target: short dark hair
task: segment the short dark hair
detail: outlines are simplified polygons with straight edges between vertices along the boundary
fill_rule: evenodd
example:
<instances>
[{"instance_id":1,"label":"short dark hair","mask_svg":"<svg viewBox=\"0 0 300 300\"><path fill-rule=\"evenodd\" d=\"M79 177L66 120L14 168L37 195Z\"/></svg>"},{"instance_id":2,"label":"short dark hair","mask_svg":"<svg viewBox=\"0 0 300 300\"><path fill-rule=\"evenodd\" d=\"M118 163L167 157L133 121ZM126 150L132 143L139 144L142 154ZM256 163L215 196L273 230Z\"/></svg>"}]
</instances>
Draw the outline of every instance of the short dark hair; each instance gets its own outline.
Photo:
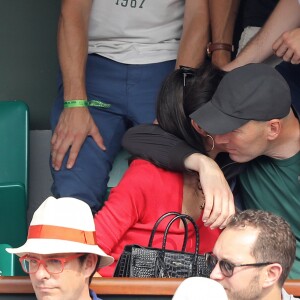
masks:
<instances>
[{"instance_id":1,"label":"short dark hair","mask_svg":"<svg viewBox=\"0 0 300 300\"><path fill-rule=\"evenodd\" d=\"M89 278L89 283L90 285L93 278L94 275L98 269L100 264L101 257L98 254L97 258L97 262L94 270ZM79 257L79 259L80 265L84 265L83 264L87 258L90 253L88 253L84 254L85 255ZM94 255L96 255L95 253Z\"/></svg>"},{"instance_id":2,"label":"short dark hair","mask_svg":"<svg viewBox=\"0 0 300 300\"><path fill-rule=\"evenodd\" d=\"M282 267L282 273L278 282L281 289L289 273L295 259L296 247L296 239L289 224L281 217L270 212L259 210L248 209L235 214L231 219L226 227L226 228L240 228L251 227L259 231L257 238L252 250L252 254L257 262L278 262Z\"/></svg>"},{"instance_id":3,"label":"short dark hair","mask_svg":"<svg viewBox=\"0 0 300 300\"><path fill-rule=\"evenodd\" d=\"M214 66L210 62L206 62L199 67L200 68L192 69L192 73L185 77L185 87L184 84L184 69L179 69L174 71L164 80L158 97L156 111L157 119L159 124L162 129L184 140L190 145L202 153L206 154L202 138L199 134L193 127L189 115L211 99L217 88L221 80L226 73Z\"/></svg>"}]
</instances>

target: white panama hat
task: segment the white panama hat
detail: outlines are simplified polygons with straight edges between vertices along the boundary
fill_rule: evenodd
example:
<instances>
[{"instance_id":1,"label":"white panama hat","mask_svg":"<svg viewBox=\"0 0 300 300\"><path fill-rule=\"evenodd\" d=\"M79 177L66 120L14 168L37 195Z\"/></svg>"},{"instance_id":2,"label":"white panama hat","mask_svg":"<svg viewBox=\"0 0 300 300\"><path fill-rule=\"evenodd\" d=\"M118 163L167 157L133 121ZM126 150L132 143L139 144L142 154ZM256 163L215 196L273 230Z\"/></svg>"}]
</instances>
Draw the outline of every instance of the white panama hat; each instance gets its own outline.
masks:
<instances>
[{"instance_id":1,"label":"white panama hat","mask_svg":"<svg viewBox=\"0 0 300 300\"><path fill-rule=\"evenodd\" d=\"M114 261L113 257L106 254L96 243L95 231L95 227L92 213L89 206L84 202L74 198L66 197L60 198L48 197L39 207L34 214L28 230L27 242L23 246L16 248L6 248L7 252L22 256L28 253L46 254L67 253L89 253L101 256L99 268L109 265Z\"/></svg>"}]
</instances>

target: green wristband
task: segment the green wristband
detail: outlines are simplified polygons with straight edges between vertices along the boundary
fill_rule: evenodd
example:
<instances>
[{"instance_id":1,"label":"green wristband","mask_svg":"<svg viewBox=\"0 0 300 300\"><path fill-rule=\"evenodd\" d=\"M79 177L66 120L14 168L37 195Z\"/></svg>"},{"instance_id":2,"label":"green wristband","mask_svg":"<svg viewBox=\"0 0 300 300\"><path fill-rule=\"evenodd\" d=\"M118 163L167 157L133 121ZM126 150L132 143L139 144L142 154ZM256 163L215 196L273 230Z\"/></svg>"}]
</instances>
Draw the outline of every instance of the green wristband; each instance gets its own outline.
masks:
<instances>
[{"instance_id":1,"label":"green wristband","mask_svg":"<svg viewBox=\"0 0 300 300\"><path fill-rule=\"evenodd\" d=\"M87 107L88 105L88 101L86 100L69 100L64 102L64 108L82 107Z\"/></svg>"},{"instance_id":2,"label":"green wristband","mask_svg":"<svg viewBox=\"0 0 300 300\"><path fill-rule=\"evenodd\" d=\"M64 102L64 108L84 107L90 106L88 107L104 108L108 108L112 105L111 104L105 103L99 100L89 100L91 101L83 100L68 100Z\"/></svg>"}]
</instances>

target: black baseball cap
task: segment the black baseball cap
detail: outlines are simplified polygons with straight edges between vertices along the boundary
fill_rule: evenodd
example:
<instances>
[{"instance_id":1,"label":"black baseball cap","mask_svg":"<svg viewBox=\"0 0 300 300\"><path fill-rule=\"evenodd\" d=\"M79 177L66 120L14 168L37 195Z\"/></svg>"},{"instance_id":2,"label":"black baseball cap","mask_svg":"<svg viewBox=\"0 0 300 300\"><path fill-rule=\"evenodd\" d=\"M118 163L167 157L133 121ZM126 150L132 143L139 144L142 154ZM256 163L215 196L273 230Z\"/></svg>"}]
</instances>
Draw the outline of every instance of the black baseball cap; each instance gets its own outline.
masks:
<instances>
[{"instance_id":1,"label":"black baseball cap","mask_svg":"<svg viewBox=\"0 0 300 300\"><path fill-rule=\"evenodd\" d=\"M291 95L289 87L284 78L273 68L265 64L259 63L255 64L249 64L235 69L229 72L224 76L219 85L211 100L196 110L190 116L199 126L207 132L213 134L222 134L230 132L242 126L251 120L262 121L268 121L274 119L280 119L288 115L291 107Z\"/></svg>"}]
</instances>

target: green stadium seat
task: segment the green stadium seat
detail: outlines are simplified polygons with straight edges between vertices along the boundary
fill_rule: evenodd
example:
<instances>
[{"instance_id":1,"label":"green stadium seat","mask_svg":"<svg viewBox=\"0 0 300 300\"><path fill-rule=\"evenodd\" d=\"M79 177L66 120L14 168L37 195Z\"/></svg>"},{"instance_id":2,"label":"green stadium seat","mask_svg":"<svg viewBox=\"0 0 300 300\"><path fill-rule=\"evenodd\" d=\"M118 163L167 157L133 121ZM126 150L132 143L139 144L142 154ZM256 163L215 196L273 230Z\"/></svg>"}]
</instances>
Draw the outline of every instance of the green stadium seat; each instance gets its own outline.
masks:
<instances>
[{"instance_id":1,"label":"green stadium seat","mask_svg":"<svg viewBox=\"0 0 300 300\"><path fill-rule=\"evenodd\" d=\"M8 183L6 184L0 184L0 203L1 207L0 212L1 227L0 236L0 243L8 243L14 247L18 247L26 241L27 233L26 202L25 189L22 184L14 183Z\"/></svg>"},{"instance_id":2,"label":"green stadium seat","mask_svg":"<svg viewBox=\"0 0 300 300\"><path fill-rule=\"evenodd\" d=\"M28 183L28 170L29 148L29 110L27 104L21 101L0 101L0 139L1 143L0 152L0 164L1 168L0 177L0 183L12 182L24 184L26 196L27 199Z\"/></svg>"},{"instance_id":3,"label":"green stadium seat","mask_svg":"<svg viewBox=\"0 0 300 300\"><path fill-rule=\"evenodd\" d=\"M27 105L21 101L0 101L0 139L1 143L0 148L0 222L1 229L0 234L0 243L5 244L9 244L13 247L17 247L25 242L27 234L27 219L28 197L28 173L29 131L29 110ZM14 256L15 264L15 275L24 275L16 256Z\"/></svg>"},{"instance_id":4,"label":"green stadium seat","mask_svg":"<svg viewBox=\"0 0 300 300\"><path fill-rule=\"evenodd\" d=\"M107 199L112 188L116 186L118 184L124 173L128 167L128 159L130 155L126 150L122 149L118 154L113 164L112 170L110 172L109 177L109 181L107 185L107 190L106 199Z\"/></svg>"},{"instance_id":5,"label":"green stadium seat","mask_svg":"<svg viewBox=\"0 0 300 300\"><path fill-rule=\"evenodd\" d=\"M7 252L5 249L11 247L11 245L7 244L0 244L0 275L3 276L15 276L15 262L14 255Z\"/></svg>"}]
</instances>

